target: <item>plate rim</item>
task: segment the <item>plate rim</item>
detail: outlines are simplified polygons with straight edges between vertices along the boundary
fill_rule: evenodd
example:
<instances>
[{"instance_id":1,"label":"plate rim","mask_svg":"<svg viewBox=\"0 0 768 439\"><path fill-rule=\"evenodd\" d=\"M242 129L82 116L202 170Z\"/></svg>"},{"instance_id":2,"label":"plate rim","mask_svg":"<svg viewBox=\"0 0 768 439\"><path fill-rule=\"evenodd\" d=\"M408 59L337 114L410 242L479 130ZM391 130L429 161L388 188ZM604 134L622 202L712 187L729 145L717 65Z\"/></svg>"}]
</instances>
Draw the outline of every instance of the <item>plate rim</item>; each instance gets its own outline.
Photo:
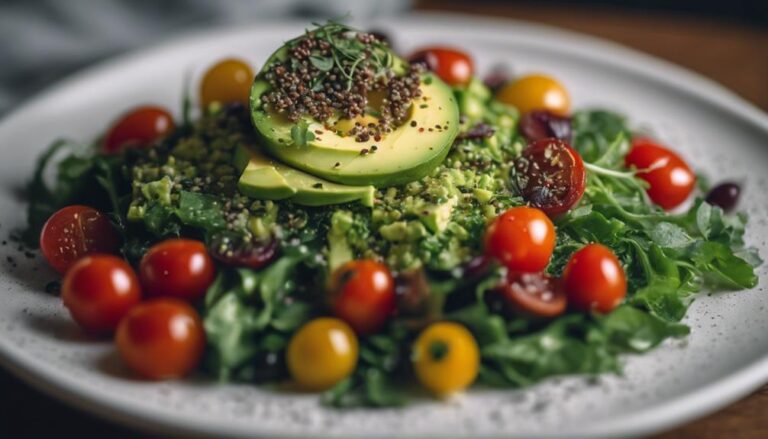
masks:
<instances>
[{"instance_id":1,"label":"plate rim","mask_svg":"<svg viewBox=\"0 0 768 439\"><path fill-rule=\"evenodd\" d=\"M494 29L492 40L500 41L505 33L510 34L508 26L514 25L527 36L541 41L546 47L550 41L556 41L589 61L623 68L631 67L636 74L685 92L749 123L768 137L768 114L715 81L672 63L611 41L548 25L521 20L440 12L412 12L396 18L407 25L427 22L431 26L451 29L453 39L460 39L460 35L470 33L469 27L476 25ZM254 430L231 424L225 429L199 422L191 427L180 423L189 419L181 415L156 414L149 410L142 410L113 399L96 389L83 386L80 381L47 370L31 357L24 355L22 350L0 339L0 365L37 390L79 410L141 430L197 436L236 436L299 437L282 431ZM569 435L600 437L649 434L661 431L710 413L740 398L768 381L768 351L760 357L718 380L652 407L593 426L569 431ZM180 33L149 48L141 47L101 61L68 75L27 99L0 119L0 133L37 106L69 88L77 87L90 78L157 54L191 45L207 37L223 38L227 34L247 34L254 31L249 24L222 26ZM286 19L259 25L259 32L277 31L306 24L307 20ZM393 16L368 21L390 26ZM534 433L531 437L552 437Z\"/></svg>"}]
</instances>

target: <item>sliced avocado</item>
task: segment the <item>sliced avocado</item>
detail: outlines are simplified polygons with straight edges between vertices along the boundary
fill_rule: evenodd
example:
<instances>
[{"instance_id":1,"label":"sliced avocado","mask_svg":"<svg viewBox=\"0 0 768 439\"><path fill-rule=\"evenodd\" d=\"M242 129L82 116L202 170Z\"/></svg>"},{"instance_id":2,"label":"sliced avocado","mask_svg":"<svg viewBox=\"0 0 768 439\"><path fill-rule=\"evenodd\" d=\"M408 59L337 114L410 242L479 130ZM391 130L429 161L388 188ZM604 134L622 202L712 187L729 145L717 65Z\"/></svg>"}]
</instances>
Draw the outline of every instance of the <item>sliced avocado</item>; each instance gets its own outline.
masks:
<instances>
[{"instance_id":1,"label":"sliced avocado","mask_svg":"<svg viewBox=\"0 0 768 439\"><path fill-rule=\"evenodd\" d=\"M293 187L277 169L274 162L265 156L257 153L248 151L243 147L239 147L235 154L235 166L242 171L238 184L238 188L241 193L252 198L266 200L277 200L289 198L297 193L297 189Z\"/></svg>"},{"instance_id":2,"label":"sliced avocado","mask_svg":"<svg viewBox=\"0 0 768 439\"><path fill-rule=\"evenodd\" d=\"M252 119L268 153L289 165L330 181L351 185L374 185L378 187L394 186L416 180L426 175L444 160L459 130L459 110L451 88L430 72L422 73L420 88L423 96L414 100L408 120L378 141L357 142L354 137L347 136L332 127L308 118L294 125L282 117L272 113L262 105L261 96L269 90L270 86L262 77L273 62L285 59L287 52L284 46L271 56L256 79L251 90L251 103ZM394 55L396 70L403 70L404 62ZM297 128L306 129L307 136L297 133ZM302 140L301 144L297 144L297 139Z\"/></svg>"},{"instance_id":3,"label":"sliced avocado","mask_svg":"<svg viewBox=\"0 0 768 439\"><path fill-rule=\"evenodd\" d=\"M259 152L240 145L235 154L234 162L237 169L242 169L242 173L238 183L238 188L240 192L252 198L268 200L289 199L298 204L310 206L337 204L359 200L364 206L373 206L375 188L371 186L350 186L338 184L325 180L295 169L271 159Z\"/></svg>"},{"instance_id":4,"label":"sliced avocado","mask_svg":"<svg viewBox=\"0 0 768 439\"><path fill-rule=\"evenodd\" d=\"M420 214L419 218L426 227L430 229L433 233L439 233L446 229L446 228L450 222L454 207L458 204L458 198L455 196L450 198L446 201L440 204L426 206Z\"/></svg>"}]
</instances>

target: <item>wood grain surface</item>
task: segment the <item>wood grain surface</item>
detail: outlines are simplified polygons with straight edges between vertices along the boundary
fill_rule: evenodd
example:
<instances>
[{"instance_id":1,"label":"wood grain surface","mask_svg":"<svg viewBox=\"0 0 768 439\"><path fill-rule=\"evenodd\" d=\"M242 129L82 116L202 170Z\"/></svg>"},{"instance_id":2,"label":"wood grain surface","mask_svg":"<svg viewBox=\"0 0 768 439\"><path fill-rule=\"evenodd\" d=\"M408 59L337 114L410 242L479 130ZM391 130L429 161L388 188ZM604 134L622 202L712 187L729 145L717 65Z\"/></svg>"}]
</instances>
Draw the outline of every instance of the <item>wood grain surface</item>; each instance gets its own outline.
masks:
<instances>
[{"instance_id":1,"label":"wood grain surface","mask_svg":"<svg viewBox=\"0 0 768 439\"><path fill-rule=\"evenodd\" d=\"M713 79L764 110L768 110L768 30L708 19L633 12L624 10L558 6L537 6L492 2L485 4L432 0L416 1L417 9L459 12L470 14L513 18L552 25L611 40L672 62ZM754 394L712 415L658 436L663 439L700 438L768 438L768 385Z\"/></svg>"},{"instance_id":2,"label":"wood grain surface","mask_svg":"<svg viewBox=\"0 0 768 439\"><path fill-rule=\"evenodd\" d=\"M709 20L681 16L642 14L610 9L591 9L557 6L524 6L500 2L484 5L434 0L416 1L416 9L452 11L499 17L503 16L548 24L593 35L615 41L670 61L700 73L722 84L764 110L768 110L768 30ZM43 437L55 432L89 437L107 436L111 438L137 437L137 433L94 418L51 399L19 381L0 369L0 437ZM716 414L657 436L664 439L691 438L768 438L768 386Z\"/></svg>"}]
</instances>

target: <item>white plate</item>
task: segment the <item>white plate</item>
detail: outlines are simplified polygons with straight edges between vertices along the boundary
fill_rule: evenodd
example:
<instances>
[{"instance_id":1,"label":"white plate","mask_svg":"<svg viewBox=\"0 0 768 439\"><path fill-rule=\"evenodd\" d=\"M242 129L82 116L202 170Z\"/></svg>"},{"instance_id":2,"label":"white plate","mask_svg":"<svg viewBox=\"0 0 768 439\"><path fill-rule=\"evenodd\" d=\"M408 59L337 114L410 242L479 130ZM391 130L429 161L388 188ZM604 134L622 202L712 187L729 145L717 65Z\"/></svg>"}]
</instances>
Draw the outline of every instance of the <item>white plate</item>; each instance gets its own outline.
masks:
<instances>
[{"instance_id":1,"label":"white plate","mask_svg":"<svg viewBox=\"0 0 768 439\"><path fill-rule=\"evenodd\" d=\"M538 437L556 435L607 436L650 433L716 410L768 381L768 299L762 286L750 291L699 297L685 321L694 329L685 341L668 342L648 355L627 357L624 377L602 376L596 384L577 377L555 379L530 389L514 391L474 390L460 399L448 402L420 401L404 409L338 411L321 407L316 396L275 393L249 385L221 385L201 379L178 382L150 383L134 380L120 368L109 343L86 340L69 319L59 300L43 293L43 287L55 274L42 268L42 261L13 254L20 266L15 269L3 261L0 283L0 357L4 365L34 385L70 403L115 420L162 431L214 435L287 437L338 436ZM426 43L447 43L464 48L474 55L481 72L500 61L508 63L518 72L547 71L562 80L571 92L576 107L601 105L627 113L635 126L651 128L665 141L679 149L696 168L718 180L731 177L745 183L746 193L742 203L753 217L746 238L767 256L765 237L768 233L765 171L768 167L768 116L709 81L658 60L595 39L525 23L422 15L374 25L393 31L398 49L409 49ZM191 71L195 80L212 61L235 54L259 65L281 42L303 30L305 23L282 23L196 34L112 61L75 75L23 106L0 123L0 224L5 232L24 223L24 208L10 190L29 178L35 156L54 139L62 136L82 140L90 139L127 108L140 103L160 103L178 111L184 74ZM766 283L766 266L760 268L761 286ZM8 245L0 250L11 255Z\"/></svg>"}]
</instances>

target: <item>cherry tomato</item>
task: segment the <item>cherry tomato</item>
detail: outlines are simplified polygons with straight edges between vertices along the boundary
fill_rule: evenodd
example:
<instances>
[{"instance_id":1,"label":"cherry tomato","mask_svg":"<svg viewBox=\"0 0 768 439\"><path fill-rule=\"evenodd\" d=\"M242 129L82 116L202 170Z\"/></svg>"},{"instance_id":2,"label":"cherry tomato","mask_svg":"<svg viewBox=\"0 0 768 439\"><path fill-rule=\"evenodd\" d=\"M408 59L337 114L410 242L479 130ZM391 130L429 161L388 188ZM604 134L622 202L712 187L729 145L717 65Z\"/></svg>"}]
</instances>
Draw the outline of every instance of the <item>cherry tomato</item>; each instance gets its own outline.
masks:
<instances>
[{"instance_id":1,"label":"cherry tomato","mask_svg":"<svg viewBox=\"0 0 768 439\"><path fill-rule=\"evenodd\" d=\"M540 209L550 216L556 216L569 210L580 200L584 193L586 182L586 174L584 164L580 154L563 141L549 138L531 142L515 162L514 166L515 174L515 182L524 199L532 206Z\"/></svg>"},{"instance_id":2,"label":"cherry tomato","mask_svg":"<svg viewBox=\"0 0 768 439\"><path fill-rule=\"evenodd\" d=\"M133 306L139 303L141 296L139 282L132 268L123 260L117 257L109 255L91 255L79 259L67 272L62 285L62 296L63 302L76 322L88 332L96 334L107 333L115 330L121 320Z\"/></svg>"},{"instance_id":3,"label":"cherry tomato","mask_svg":"<svg viewBox=\"0 0 768 439\"><path fill-rule=\"evenodd\" d=\"M396 297L394 279L386 266L373 260L355 260L347 263L335 270L330 279L330 290L333 303L334 314L346 322L359 334L370 334L379 331L395 310Z\"/></svg>"},{"instance_id":4,"label":"cherry tomato","mask_svg":"<svg viewBox=\"0 0 768 439\"><path fill-rule=\"evenodd\" d=\"M547 110L557 115L566 116L570 108L570 97L564 86L552 77L545 75L536 74L521 77L507 84L497 92L496 98L500 101L517 108L522 115L535 110Z\"/></svg>"},{"instance_id":5,"label":"cherry tomato","mask_svg":"<svg viewBox=\"0 0 768 439\"><path fill-rule=\"evenodd\" d=\"M647 191L649 198L656 204L666 210L676 207L685 201L694 189L696 177L683 159L672 151L647 138L638 138L633 140L631 149L625 158L625 162L628 167L634 166L638 171L637 176L647 182L650 186Z\"/></svg>"},{"instance_id":6,"label":"cherry tomato","mask_svg":"<svg viewBox=\"0 0 768 439\"><path fill-rule=\"evenodd\" d=\"M142 258L139 269L140 279L148 294L154 296L168 296L191 301L202 297L215 278L215 269L213 261L207 252L205 246L202 242L188 239L169 239L153 246Z\"/></svg>"},{"instance_id":7,"label":"cherry tomato","mask_svg":"<svg viewBox=\"0 0 768 439\"><path fill-rule=\"evenodd\" d=\"M459 50L446 47L428 47L417 51L409 57L409 62L414 63L421 63L425 65L428 70L435 72L443 81L452 86L460 86L468 84L474 72L473 62L469 55Z\"/></svg>"},{"instance_id":8,"label":"cherry tomato","mask_svg":"<svg viewBox=\"0 0 768 439\"><path fill-rule=\"evenodd\" d=\"M205 345L205 334L202 321L196 311L188 304L180 300L169 298L156 298L136 305L120 323L116 335L117 348L123 360L133 371L146 378L159 380L181 377L193 370L201 359Z\"/></svg>"},{"instance_id":9,"label":"cherry tomato","mask_svg":"<svg viewBox=\"0 0 768 439\"><path fill-rule=\"evenodd\" d=\"M449 322L439 322L431 325L421 332L413 345L413 354L414 370L421 384L427 389L438 396L445 396L464 389L473 383L478 373L480 360L479 349L473 336L465 327L457 323Z\"/></svg>"},{"instance_id":10,"label":"cherry tomato","mask_svg":"<svg viewBox=\"0 0 768 439\"><path fill-rule=\"evenodd\" d=\"M270 263L276 257L278 250L278 244L276 238L271 236L268 240L260 241L255 239L247 240L239 235L223 234L214 235L209 245L209 251L212 257L225 265L249 267L249 268L258 269Z\"/></svg>"},{"instance_id":11,"label":"cherry tomato","mask_svg":"<svg viewBox=\"0 0 768 439\"><path fill-rule=\"evenodd\" d=\"M254 79L254 74L250 66L244 61L237 59L225 59L211 67L205 74L200 86L200 100L204 109L214 102L223 103L237 103L249 104L251 86Z\"/></svg>"},{"instance_id":12,"label":"cherry tomato","mask_svg":"<svg viewBox=\"0 0 768 439\"><path fill-rule=\"evenodd\" d=\"M511 271L530 272L542 271L547 267L553 251L556 237L553 223L540 209L522 206L509 209L493 221L486 231L485 242L485 251L488 256L496 258Z\"/></svg>"},{"instance_id":13,"label":"cherry tomato","mask_svg":"<svg viewBox=\"0 0 768 439\"><path fill-rule=\"evenodd\" d=\"M563 274L563 284L566 292L568 303L577 310L586 311L594 310L604 313L611 312L626 296L627 283L625 273L618 259L610 249L600 244L589 244L573 254L566 267Z\"/></svg>"},{"instance_id":14,"label":"cherry tomato","mask_svg":"<svg viewBox=\"0 0 768 439\"><path fill-rule=\"evenodd\" d=\"M501 287L500 292L506 303L512 311L529 316L551 318L562 314L566 308L567 300L560 281L551 277L545 273L530 273L510 272Z\"/></svg>"},{"instance_id":15,"label":"cherry tomato","mask_svg":"<svg viewBox=\"0 0 768 439\"><path fill-rule=\"evenodd\" d=\"M172 115L163 108L155 106L144 106L137 108L126 114L116 122L104 137L103 146L103 152L110 154L117 153L128 147L146 147L173 131L175 127Z\"/></svg>"},{"instance_id":16,"label":"cherry tomato","mask_svg":"<svg viewBox=\"0 0 768 439\"><path fill-rule=\"evenodd\" d=\"M60 273L64 273L80 258L88 254L99 253L116 253L119 248L119 238L112 225L106 216L97 210L87 206L79 205L71 205L63 208L52 215L42 228L40 239L40 245L43 255L51 266Z\"/></svg>"},{"instance_id":17,"label":"cherry tomato","mask_svg":"<svg viewBox=\"0 0 768 439\"><path fill-rule=\"evenodd\" d=\"M302 388L312 391L319 391L327 389L349 376L355 369L358 357L358 341L352 329L344 322L335 318L318 318L307 323L294 334L289 343L287 350L287 365L292 377Z\"/></svg>"}]
</instances>

